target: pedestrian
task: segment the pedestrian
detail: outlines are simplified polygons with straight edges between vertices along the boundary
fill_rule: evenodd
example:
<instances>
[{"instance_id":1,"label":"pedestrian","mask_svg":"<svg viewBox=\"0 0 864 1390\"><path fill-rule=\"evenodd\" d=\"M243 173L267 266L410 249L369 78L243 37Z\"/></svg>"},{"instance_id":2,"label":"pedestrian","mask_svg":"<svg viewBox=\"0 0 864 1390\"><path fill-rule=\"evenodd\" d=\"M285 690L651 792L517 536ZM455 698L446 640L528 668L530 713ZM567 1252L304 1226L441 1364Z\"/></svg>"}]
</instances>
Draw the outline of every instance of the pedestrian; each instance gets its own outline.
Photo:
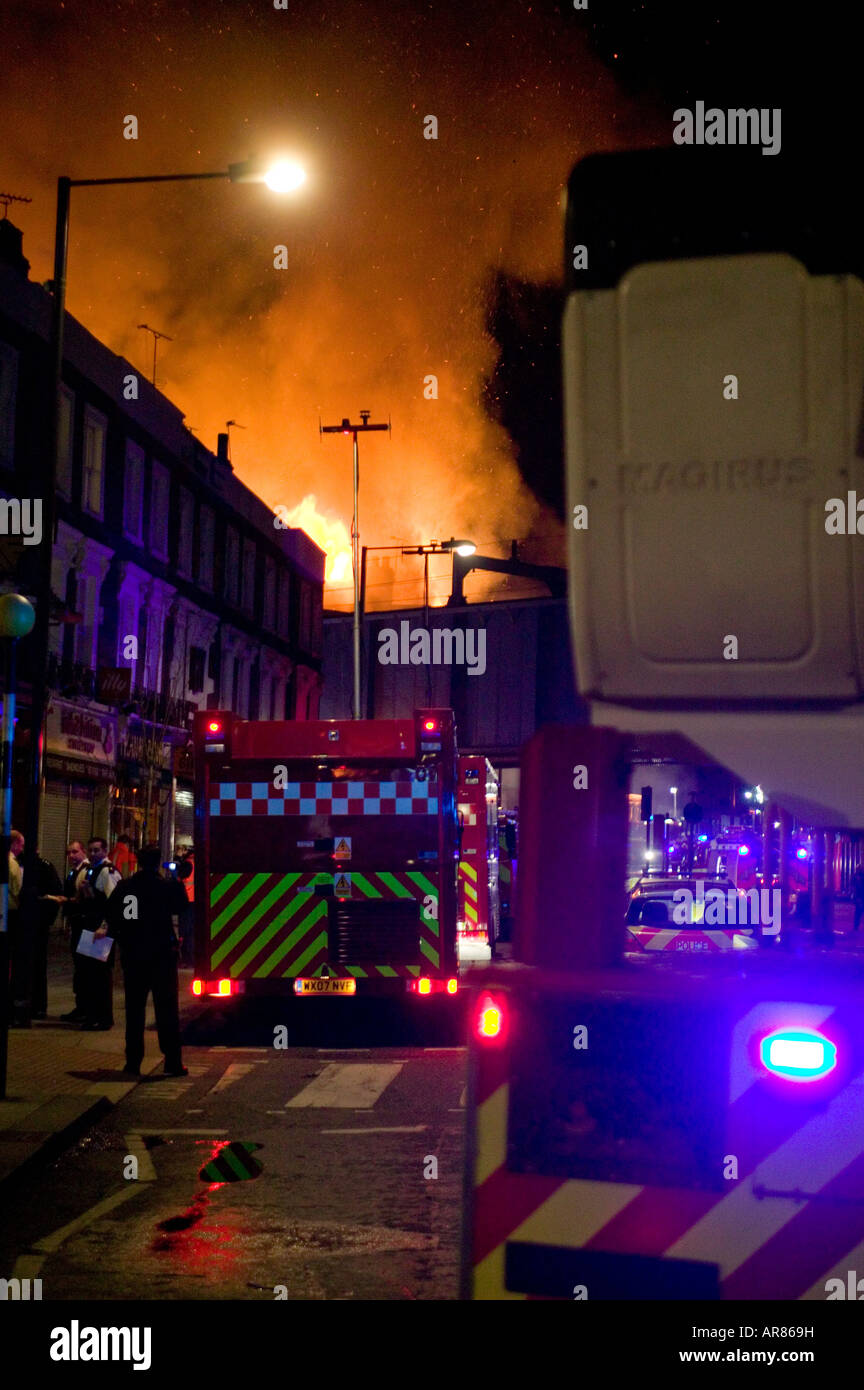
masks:
<instances>
[{"instance_id":1,"label":"pedestrian","mask_svg":"<svg viewBox=\"0 0 864 1390\"><path fill-rule=\"evenodd\" d=\"M100 837L91 837L87 847L90 863L79 889L79 900L83 905L82 929L96 931L103 921L107 904L121 878L107 855L107 841ZM80 967L85 999L83 1005L85 1017L80 1026L83 1031L109 1031L113 1026L113 970L115 951L113 944L107 961L82 954Z\"/></svg>"},{"instance_id":2,"label":"pedestrian","mask_svg":"<svg viewBox=\"0 0 864 1390\"><path fill-rule=\"evenodd\" d=\"M858 932L862 916L864 916L864 864L859 863L853 874L851 882L851 890L854 907L854 923L853 930Z\"/></svg>"},{"instance_id":3,"label":"pedestrian","mask_svg":"<svg viewBox=\"0 0 864 1390\"><path fill-rule=\"evenodd\" d=\"M51 928L56 920L62 898L62 886L54 865L36 852L34 863L35 887L36 893L32 983L31 987L32 1017L38 1019L47 1019L47 973L48 945Z\"/></svg>"},{"instance_id":4,"label":"pedestrian","mask_svg":"<svg viewBox=\"0 0 864 1390\"><path fill-rule=\"evenodd\" d=\"M66 855L68 868L63 887L64 909L64 922L69 933L72 958L72 985L75 1002L72 1010L60 1016L63 1022L84 1023L86 1016L84 1007L85 997L81 966L83 957L76 952L85 921L86 911L80 892L90 863L81 841L73 840L67 848Z\"/></svg>"},{"instance_id":5,"label":"pedestrian","mask_svg":"<svg viewBox=\"0 0 864 1390\"><path fill-rule=\"evenodd\" d=\"M177 879L182 885L185 891L186 900L180 923L181 949L181 961L184 966L194 966L194 949L193 930L195 893L194 888L194 848L189 844L181 853L176 872Z\"/></svg>"},{"instance_id":6,"label":"pedestrian","mask_svg":"<svg viewBox=\"0 0 864 1390\"><path fill-rule=\"evenodd\" d=\"M25 841L21 832L13 828L10 833L8 895L8 919L7 924L10 967L10 975L8 986L11 1004L10 1026L18 1028L30 1028L30 1021L33 938L32 926L27 919L27 914L21 910L21 897L23 889L23 870L19 861L25 847Z\"/></svg>"},{"instance_id":7,"label":"pedestrian","mask_svg":"<svg viewBox=\"0 0 864 1390\"><path fill-rule=\"evenodd\" d=\"M123 879L127 879L136 871L137 865L133 842L128 834L119 834L110 859Z\"/></svg>"},{"instance_id":8,"label":"pedestrian","mask_svg":"<svg viewBox=\"0 0 864 1390\"><path fill-rule=\"evenodd\" d=\"M164 1056L164 1070L167 1075L182 1076L188 1073L182 1062L178 992L179 920L186 900L182 886L173 878L165 878L160 874L161 852L159 844L154 842L143 846L138 855L139 869L105 904L105 925L97 931L97 936L111 935L119 945L124 977L126 1024L126 1074L139 1075L144 1053L144 1034L147 996L152 992L159 1046Z\"/></svg>"}]
</instances>

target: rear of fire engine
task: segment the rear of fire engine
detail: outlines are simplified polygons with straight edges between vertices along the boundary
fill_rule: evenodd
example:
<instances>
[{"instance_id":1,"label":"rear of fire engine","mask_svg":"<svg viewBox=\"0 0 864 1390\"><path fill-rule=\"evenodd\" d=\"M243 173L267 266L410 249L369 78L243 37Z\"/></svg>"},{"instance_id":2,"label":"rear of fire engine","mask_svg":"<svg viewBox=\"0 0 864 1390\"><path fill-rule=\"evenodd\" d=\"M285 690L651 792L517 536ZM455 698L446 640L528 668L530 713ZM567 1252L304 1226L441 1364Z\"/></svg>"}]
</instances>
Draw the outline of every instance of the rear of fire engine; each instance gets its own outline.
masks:
<instances>
[{"instance_id":1,"label":"rear of fire engine","mask_svg":"<svg viewBox=\"0 0 864 1390\"><path fill-rule=\"evenodd\" d=\"M831 259L831 236L819 232L820 200L756 151L679 148L589 157L571 175L567 215L568 292L563 331L572 635L578 688L590 705L589 725L540 731L524 750L521 780L521 853L514 962L473 969L463 1295L480 1299L827 1299L864 1263L864 970L852 951L730 953L699 963L688 957L622 962L629 769L655 732L688 740L694 765L719 764L764 790L772 824L805 814L821 836L863 825L864 567L859 536L826 533L826 501L864 487L859 428L864 385L864 285Z\"/></svg>"},{"instance_id":2,"label":"rear of fire engine","mask_svg":"<svg viewBox=\"0 0 864 1390\"><path fill-rule=\"evenodd\" d=\"M203 712L196 717L195 994L222 999L238 993L283 993L301 997L456 995L456 752L453 716L450 710L422 710L404 719L343 721L242 721L228 712Z\"/></svg>"},{"instance_id":3,"label":"rear of fire engine","mask_svg":"<svg viewBox=\"0 0 864 1390\"><path fill-rule=\"evenodd\" d=\"M458 873L458 926L460 942L488 944L493 952L500 930L498 824L498 778L488 759L481 755L460 755L457 802L460 842Z\"/></svg>"}]
</instances>

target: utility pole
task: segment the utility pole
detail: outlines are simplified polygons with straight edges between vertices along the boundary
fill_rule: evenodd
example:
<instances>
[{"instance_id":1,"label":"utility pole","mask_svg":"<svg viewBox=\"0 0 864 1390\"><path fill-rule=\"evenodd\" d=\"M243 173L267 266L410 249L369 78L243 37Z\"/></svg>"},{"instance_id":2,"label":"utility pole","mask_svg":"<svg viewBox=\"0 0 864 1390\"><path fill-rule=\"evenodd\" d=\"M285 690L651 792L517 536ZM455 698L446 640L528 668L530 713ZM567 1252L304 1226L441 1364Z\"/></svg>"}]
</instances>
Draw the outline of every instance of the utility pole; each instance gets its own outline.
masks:
<instances>
[{"instance_id":1,"label":"utility pole","mask_svg":"<svg viewBox=\"0 0 864 1390\"><path fill-rule=\"evenodd\" d=\"M353 647L353 706L352 717L359 720L362 716L361 699L361 628L360 605L360 551L359 528L359 455L358 436L359 432L383 431L392 432L390 423L369 424L370 410L360 410L361 424L353 424L345 417L339 425L323 426L319 423L319 433L339 433L353 436L353 494L352 543L352 561L354 596Z\"/></svg>"},{"instance_id":2,"label":"utility pole","mask_svg":"<svg viewBox=\"0 0 864 1390\"><path fill-rule=\"evenodd\" d=\"M157 346L160 339L170 342L174 340L166 334L154 329L145 323L137 325L139 328L147 331L153 335L153 352L152 383L155 388L156 382L156 372Z\"/></svg>"}]
</instances>

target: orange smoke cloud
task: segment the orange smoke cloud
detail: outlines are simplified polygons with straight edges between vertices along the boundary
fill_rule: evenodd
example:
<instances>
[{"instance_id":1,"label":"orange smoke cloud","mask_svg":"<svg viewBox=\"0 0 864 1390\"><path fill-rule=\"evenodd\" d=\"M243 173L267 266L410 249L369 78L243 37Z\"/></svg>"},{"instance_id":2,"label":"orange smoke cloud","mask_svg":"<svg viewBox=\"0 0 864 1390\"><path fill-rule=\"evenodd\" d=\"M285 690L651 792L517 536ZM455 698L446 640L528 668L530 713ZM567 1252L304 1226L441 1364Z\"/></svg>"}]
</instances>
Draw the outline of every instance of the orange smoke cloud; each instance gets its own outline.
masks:
<instances>
[{"instance_id":1,"label":"orange smoke cloud","mask_svg":"<svg viewBox=\"0 0 864 1390\"><path fill-rule=\"evenodd\" d=\"M153 0L145 18L130 25L126 9L77 0L73 13L40 3L38 21L19 5L15 54L0 90L0 120L4 129L4 184L34 197L17 216L36 280L50 277L55 176L90 177L215 170L251 154L294 153L308 162L309 180L299 195L279 197L260 186L223 182L73 190L67 305L94 333L149 374L150 338L136 327L145 321L172 337L159 348L158 383L210 447L229 416L246 427L232 436L233 467L272 507L307 508L301 525L328 550L330 575L344 571L352 493L351 440L317 431L368 406L375 421L392 417L393 434L360 436L360 533L368 546L469 534L483 552L502 553L511 538L535 537L560 546L561 528L521 483L508 434L485 416L479 390L498 349L485 332L483 288L494 267L528 278L558 278L561 255L560 193L574 159L590 150L650 141L644 112L618 94L614 81L588 53L574 15L506 1L456 11L375 1L329 14L247 7L228 0L207 11ZM126 114L138 117L138 140L122 138ZM429 114L437 116L437 139L424 138Z\"/></svg>"}]
</instances>

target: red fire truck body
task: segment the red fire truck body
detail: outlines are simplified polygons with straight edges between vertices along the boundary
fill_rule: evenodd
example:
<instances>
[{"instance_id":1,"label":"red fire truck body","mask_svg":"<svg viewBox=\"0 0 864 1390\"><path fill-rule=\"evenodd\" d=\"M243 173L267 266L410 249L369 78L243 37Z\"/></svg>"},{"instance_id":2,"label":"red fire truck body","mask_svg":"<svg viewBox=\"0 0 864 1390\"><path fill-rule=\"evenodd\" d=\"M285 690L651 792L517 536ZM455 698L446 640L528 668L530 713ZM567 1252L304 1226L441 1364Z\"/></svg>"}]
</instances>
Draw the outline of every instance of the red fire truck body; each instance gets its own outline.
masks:
<instances>
[{"instance_id":1,"label":"red fire truck body","mask_svg":"<svg viewBox=\"0 0 864 1390\"><path fill-rule=\"evenodd\" d=\"M450 710L422 710L407 718L365 721L243 721L224 711L196 715L195 994L222 996L241 992L363 995L456 994L456 871L458 835L455 800L457 765L453 716Z\"/></svg>"},{"instance_id":2,"label":"red fire truck body","mask_svg":"<svg viewBox=\"0 0 864 1390\"><path fill-rule=\"evenodd\" d=\"M498 852L498 779L490 763L483 755L460 755L457 806L460 830L458 927L460 937L477 939L493 945L499 933Z\"/></svg>"}]
</instances>

